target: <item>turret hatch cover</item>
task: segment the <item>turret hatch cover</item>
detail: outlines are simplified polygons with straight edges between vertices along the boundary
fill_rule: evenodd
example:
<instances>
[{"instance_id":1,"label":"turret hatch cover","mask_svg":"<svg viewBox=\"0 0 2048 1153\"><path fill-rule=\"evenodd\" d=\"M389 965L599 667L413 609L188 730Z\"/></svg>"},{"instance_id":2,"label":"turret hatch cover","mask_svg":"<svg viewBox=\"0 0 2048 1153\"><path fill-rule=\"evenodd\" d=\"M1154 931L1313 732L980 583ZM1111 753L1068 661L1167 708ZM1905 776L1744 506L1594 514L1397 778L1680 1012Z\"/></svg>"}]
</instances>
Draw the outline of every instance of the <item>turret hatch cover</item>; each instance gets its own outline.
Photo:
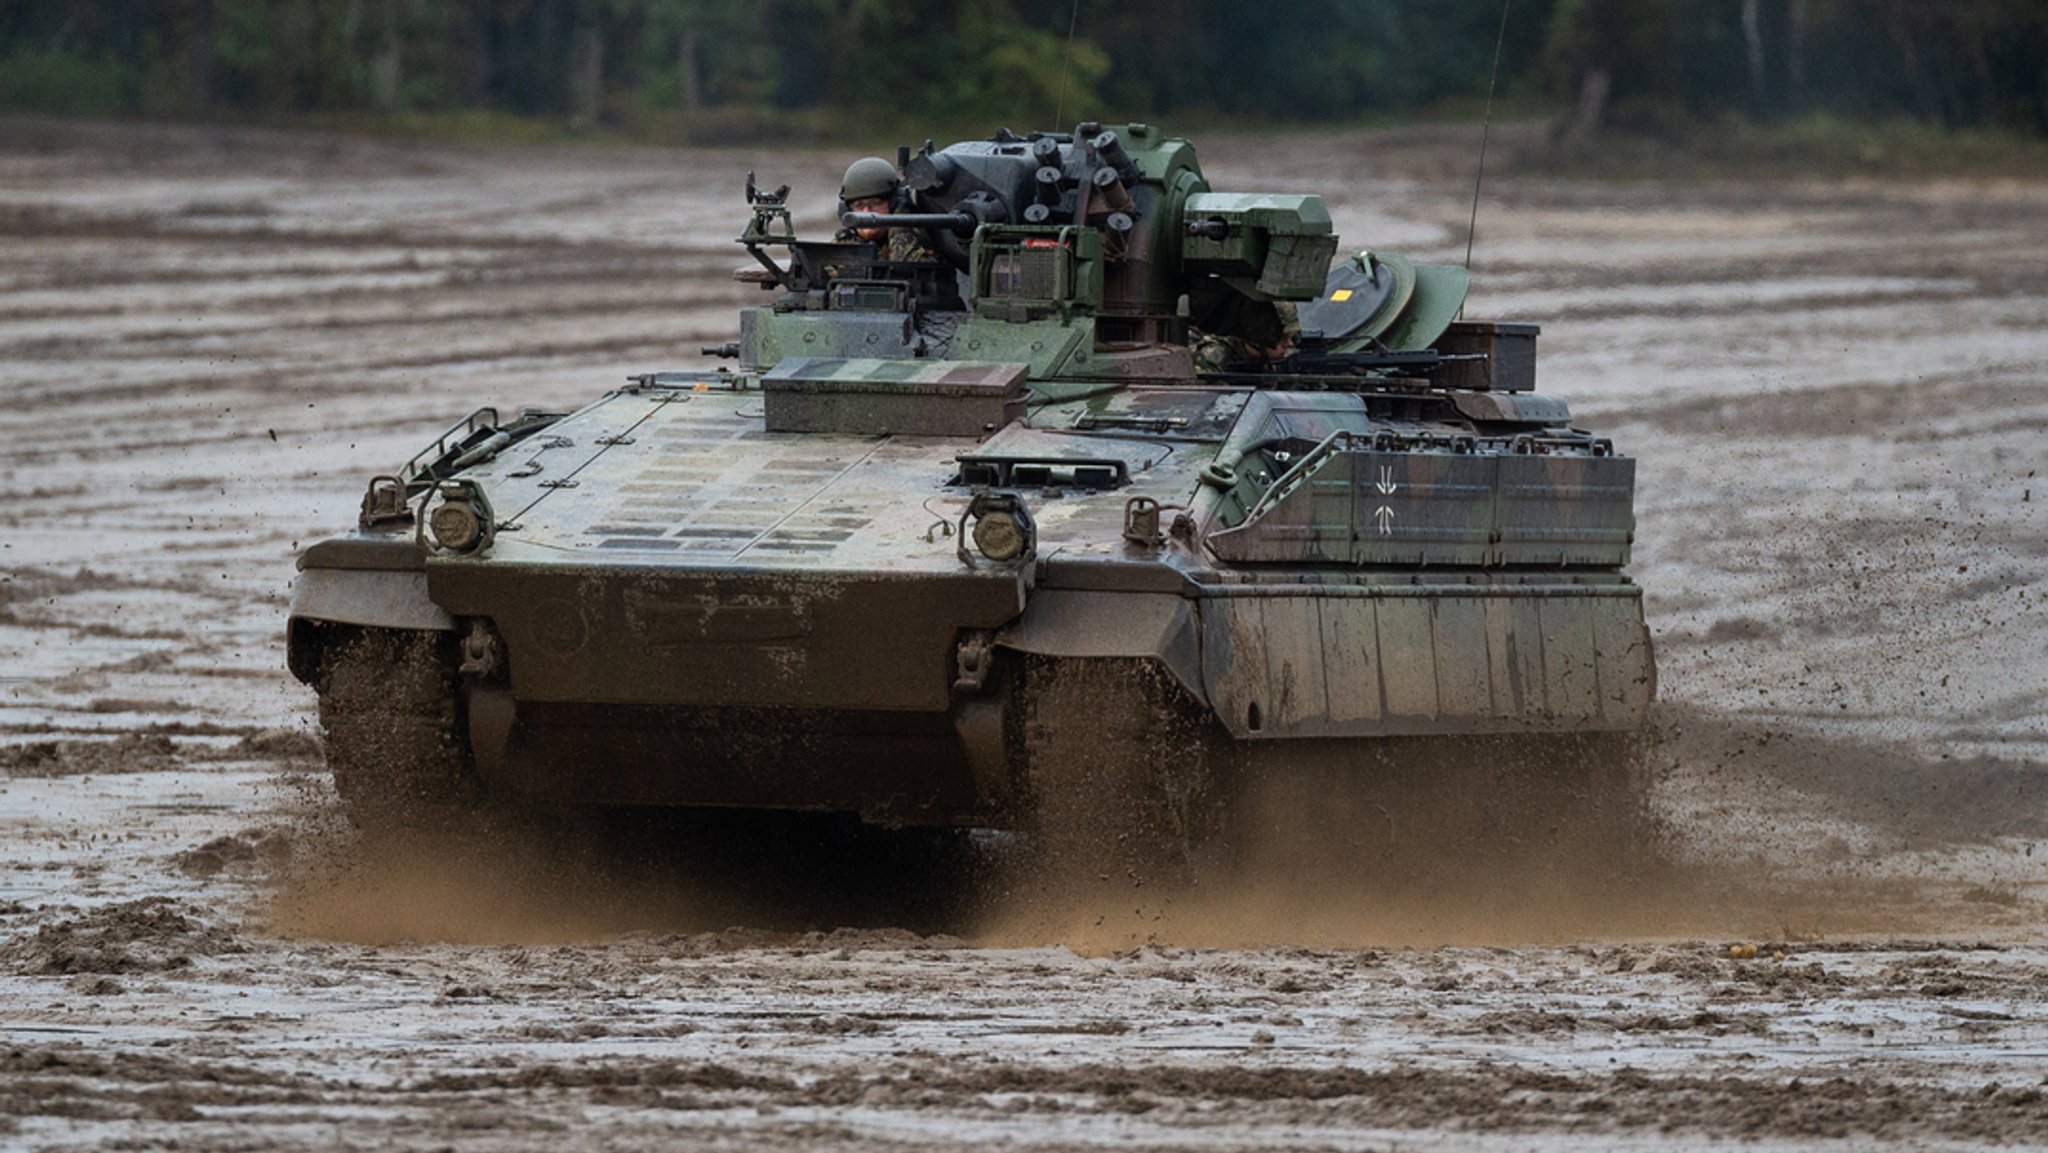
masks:
<instances>
[{"instance_id":1,"label":"turret hatch cover","mask_svg":"<svg viewBox=\"0 0 2048 1153\"><path fill-rule=\"evenodd\" d=\"M1297 315L1303 334L1320 334L1331 341L1351 337L1377 315L1395 291L1397 278L1393 269L1365 252L1334 266L1328 273L1323 294L1318 299L1298 305Z\"/></svg>"},{"instance_id":2,"label":"turret hatch cover","mask_svg":"<svg viewBox=\"0 0 2048 1153\"><path fill-rule=\"evenodd\" d=\"M1415 285L1408 305L1380 337L1389 348L1399 350L1430 348L1461 313L1469 291L1470 279L1468 271L1459 265L1414 265Z\"/></svg>"}]
</instances>

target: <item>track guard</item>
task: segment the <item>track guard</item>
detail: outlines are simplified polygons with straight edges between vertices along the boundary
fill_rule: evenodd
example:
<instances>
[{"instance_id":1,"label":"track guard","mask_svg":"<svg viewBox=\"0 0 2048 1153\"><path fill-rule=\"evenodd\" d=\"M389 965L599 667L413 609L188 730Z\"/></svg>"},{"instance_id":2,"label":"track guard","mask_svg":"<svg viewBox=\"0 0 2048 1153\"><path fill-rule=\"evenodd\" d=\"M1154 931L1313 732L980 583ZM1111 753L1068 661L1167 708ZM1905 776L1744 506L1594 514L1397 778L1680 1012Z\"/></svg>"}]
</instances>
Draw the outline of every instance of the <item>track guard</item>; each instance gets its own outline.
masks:
<instances>
[{"instance_id":1,"label":"track guard","mask_svg":"<svg viewBox=\"0 0 2048 1153\"><path fill-rule=\"evenodd\" d=\"M1190 602L1179 594L1043 589L1036 590L1020 619L997 635L996 646L1021 653L1055 658L1134 658L1155 660L1197 701L1205 703L1198 624Z\"/></svg>"}]
</instances>

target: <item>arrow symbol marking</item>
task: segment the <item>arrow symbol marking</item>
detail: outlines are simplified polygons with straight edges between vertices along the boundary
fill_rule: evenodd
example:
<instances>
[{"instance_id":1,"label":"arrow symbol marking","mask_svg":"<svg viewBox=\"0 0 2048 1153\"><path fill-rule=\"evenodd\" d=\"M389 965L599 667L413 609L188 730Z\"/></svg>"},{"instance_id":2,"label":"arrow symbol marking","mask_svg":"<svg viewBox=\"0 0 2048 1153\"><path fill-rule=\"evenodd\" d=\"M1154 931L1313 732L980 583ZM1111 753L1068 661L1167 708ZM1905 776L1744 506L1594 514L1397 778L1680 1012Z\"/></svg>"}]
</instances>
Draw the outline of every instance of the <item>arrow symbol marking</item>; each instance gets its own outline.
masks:
<instances>
[{"instance_id":1,"label":"arrow symbol marking","mask_svg":"<svg viewBox=\"0 0 2048 1153\"><path fill-rule=\"evenodd\" d=\"M1392 466L1382 465L1379 469L1379 476L1375 487L1377 492L1384 498L1390 497L1398 491L1399 485L1394 479ZM1377 523L1380 535L1391 535L1391 523L1394 518L1394 513L1391 507L1386 504L1381 504L1372 516Z\"/></svg>"}]
</instances>

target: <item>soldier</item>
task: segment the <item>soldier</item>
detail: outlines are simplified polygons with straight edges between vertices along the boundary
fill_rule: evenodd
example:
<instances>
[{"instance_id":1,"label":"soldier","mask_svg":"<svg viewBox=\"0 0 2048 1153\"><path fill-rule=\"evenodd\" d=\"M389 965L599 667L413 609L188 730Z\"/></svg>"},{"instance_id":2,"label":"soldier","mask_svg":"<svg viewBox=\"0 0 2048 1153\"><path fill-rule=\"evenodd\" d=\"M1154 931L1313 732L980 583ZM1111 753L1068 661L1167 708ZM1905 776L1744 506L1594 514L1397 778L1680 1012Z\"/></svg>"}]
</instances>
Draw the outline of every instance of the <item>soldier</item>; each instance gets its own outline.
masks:
<instances>
[{"instance_id":1,"label":"soldier","mask_svg":"<svg viewBox=\"0 0 2048 1153\"><path fill-rule=\"evenodd\" d=\"M1205 373L1227 372L1234 365L1246 365L1281 359L1291 353L1301 331L1294 301L1281 300L1264 307L1239 298L1232 302L1237 306L1222 309L1206 318L1211 325L1236 331L1222 332L1199 328L1191 334L1196 370Z\"/></svg>"},{"instance_id":2,"label":"soldier","mask_svg":"<svg viewBox=\"0 0 2048 1153\"><path fill-rule=\"evenodd\" d=\"M895 166L884 158L866 157L854 162L845 172L840 190L842 210L890 214L902 180ZM842 230L837 239L885 242L883 252L887 260L901 262L935 260L915 229L866 228Z\"/></svg>"}]
</instances>

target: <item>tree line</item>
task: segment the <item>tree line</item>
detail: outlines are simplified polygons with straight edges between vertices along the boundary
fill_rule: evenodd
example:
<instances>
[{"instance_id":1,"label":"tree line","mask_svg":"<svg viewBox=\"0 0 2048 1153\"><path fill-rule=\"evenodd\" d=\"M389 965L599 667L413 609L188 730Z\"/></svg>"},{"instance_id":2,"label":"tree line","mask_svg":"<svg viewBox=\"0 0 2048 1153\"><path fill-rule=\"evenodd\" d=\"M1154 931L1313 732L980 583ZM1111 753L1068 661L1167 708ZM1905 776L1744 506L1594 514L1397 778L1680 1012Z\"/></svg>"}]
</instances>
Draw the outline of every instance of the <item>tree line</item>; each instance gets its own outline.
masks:
<instances>
[{"instance_id":1,"label":"tree line","mask_svg":"<svg viewBox=\"0 0 2048 1153\"><path fill-rule=\"evenodd\" d=\"M1581 137L1618 129L1659 132L1730 119L1766 121L1820 113L1855 119L1907 118L1949 128L1989 127L2048 135L2048 2L2028 0L1304 0L1266 6L1229 0L355 0L0 0L0 110L169 116L494 112L587 126L727 116L742 124L810 110L846 121L1044 124L1080 119L1205 114L1284 122L1352 121L1474 105L1495 85L1504 99L1562 109L1561 132Z\"/></svg>"}]
</instances>

